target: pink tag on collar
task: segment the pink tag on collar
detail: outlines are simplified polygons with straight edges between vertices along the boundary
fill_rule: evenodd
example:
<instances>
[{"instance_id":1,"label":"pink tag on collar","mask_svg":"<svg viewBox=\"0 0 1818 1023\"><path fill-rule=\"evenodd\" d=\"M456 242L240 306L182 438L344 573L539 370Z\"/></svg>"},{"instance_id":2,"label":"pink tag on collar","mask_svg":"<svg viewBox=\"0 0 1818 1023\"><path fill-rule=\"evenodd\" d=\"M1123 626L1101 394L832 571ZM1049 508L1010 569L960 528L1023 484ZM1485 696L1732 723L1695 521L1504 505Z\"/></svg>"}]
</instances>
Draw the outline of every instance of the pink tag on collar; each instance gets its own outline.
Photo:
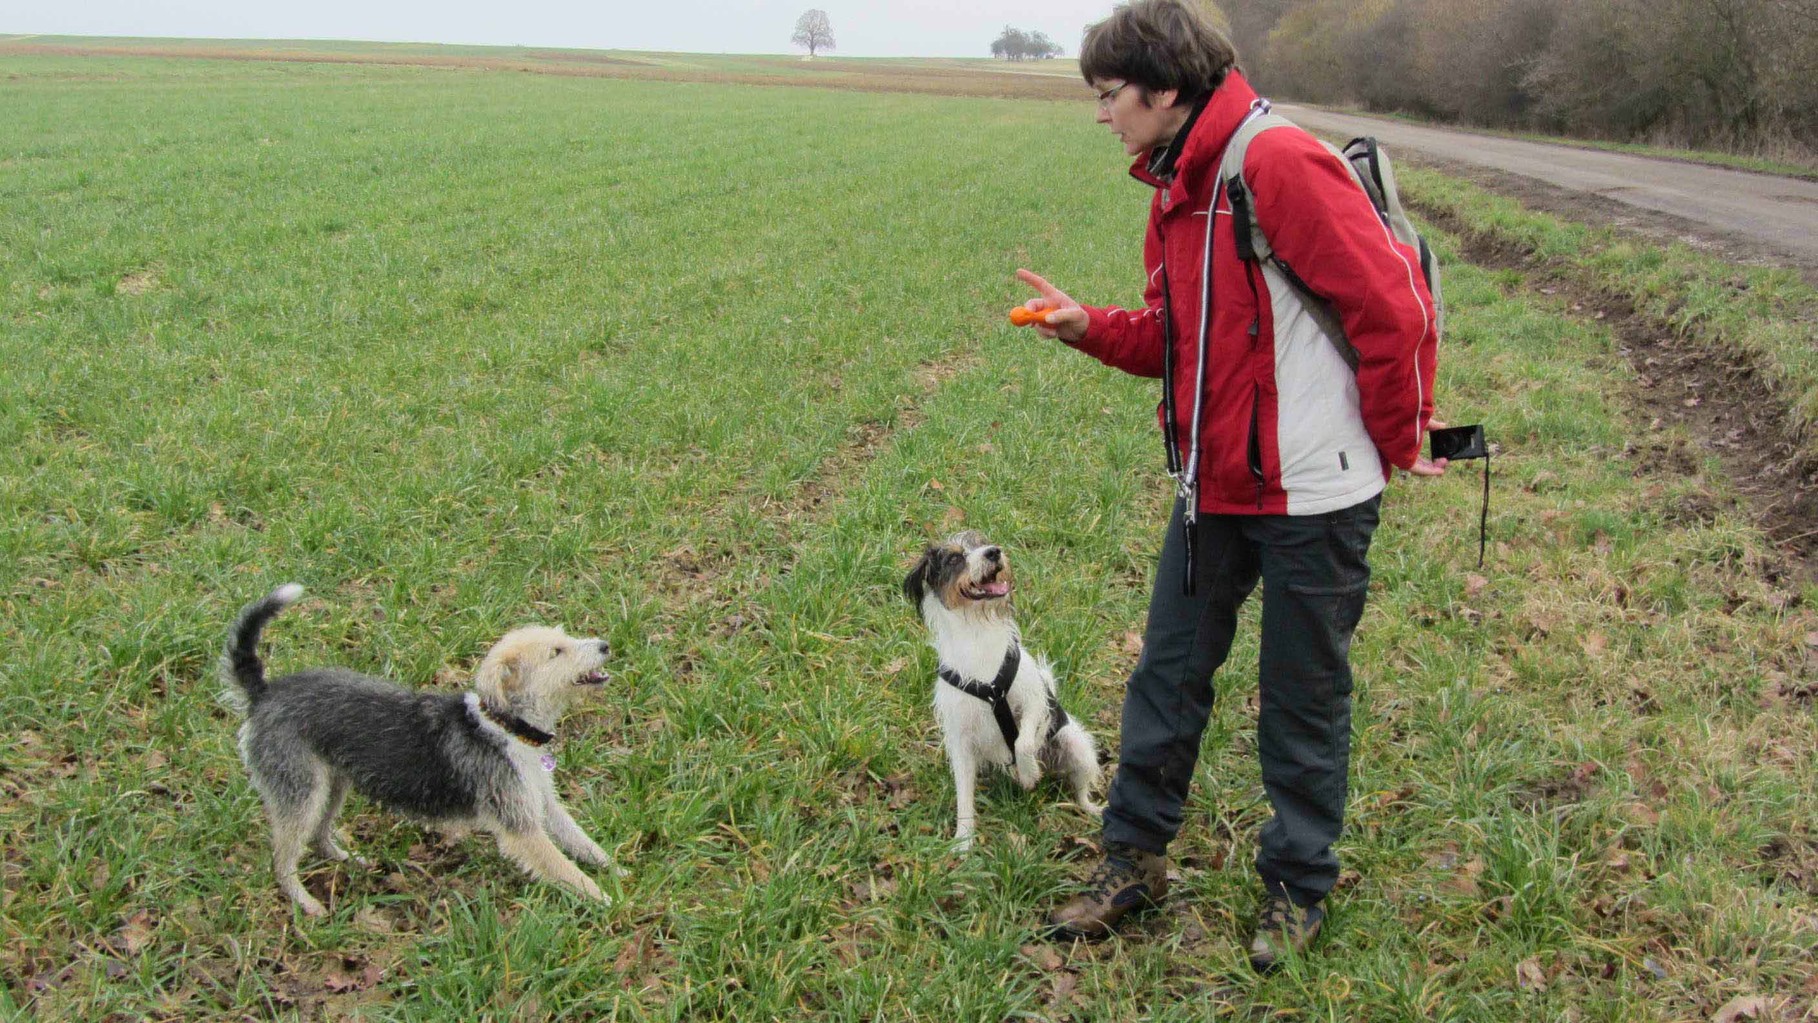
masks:
<instances>
[{"instance_id":1,"label":"pink tag on collar","mask_svg":"<svg viewBox=\"0 0 1818 1023\"><path fill-rule=\"evenodd\" d=\"M556 768L556 761L553 755L549 753L543 753L540 757L539 761L543 769L547 772L553 773Z\"/></svg>"}]
</instances>

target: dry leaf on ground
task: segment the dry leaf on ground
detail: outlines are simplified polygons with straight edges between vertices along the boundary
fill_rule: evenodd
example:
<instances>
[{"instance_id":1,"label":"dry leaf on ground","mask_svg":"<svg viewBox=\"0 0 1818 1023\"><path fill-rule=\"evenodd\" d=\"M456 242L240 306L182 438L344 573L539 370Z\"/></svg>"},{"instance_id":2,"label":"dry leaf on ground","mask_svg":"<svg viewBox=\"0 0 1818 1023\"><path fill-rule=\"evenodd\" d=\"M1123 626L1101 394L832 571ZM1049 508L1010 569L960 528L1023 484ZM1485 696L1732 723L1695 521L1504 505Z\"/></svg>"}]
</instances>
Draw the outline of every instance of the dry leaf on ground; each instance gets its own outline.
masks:
<instances>
[{"instance_id":1,"label":"dry leaf on ground","mask_svg":"<svg viewBox=\"0 0 1818 1023\"><path fill-rule=\"evenodd\" d=\"M1722 1006L1712 1018L1712 1023L1736 1023L1740 1020L1750 1020L1763 1019L1769 1008L1767 1001L1762 995L1745 995L1733 998Z\"/></svg>"},{"instance_id":2,"label":"dry leaf on ground","mask_svg":"<svg viewBox=\"0 0 1818 1023\"><path fill-rule=\"evenodd\" d=\"M1543 992L1547 989L1548 983L1546 975L1537 958L1531 957L1519 963L1516 969L1516 977L1518 986L1525 990Z\"/></svg>"}]
</instances>

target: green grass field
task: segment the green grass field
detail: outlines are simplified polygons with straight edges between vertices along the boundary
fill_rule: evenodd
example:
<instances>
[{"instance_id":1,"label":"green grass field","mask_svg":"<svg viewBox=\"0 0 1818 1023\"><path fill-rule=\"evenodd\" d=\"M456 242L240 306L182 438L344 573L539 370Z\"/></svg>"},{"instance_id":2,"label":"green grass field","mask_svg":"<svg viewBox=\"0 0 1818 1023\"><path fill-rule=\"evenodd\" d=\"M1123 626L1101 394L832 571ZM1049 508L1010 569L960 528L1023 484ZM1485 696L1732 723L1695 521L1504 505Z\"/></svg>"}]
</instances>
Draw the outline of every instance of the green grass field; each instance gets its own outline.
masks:
<instances>
[{"instance_id":1,"label":"green grass field","mask_svg":"<svg viewBox=\"0 0 1818 1023\"><path fill-rule=\"evenodd\" d=\"M1760 1001L1759 1019L1818 1019L1818 682L1818 587L1786 581L1717 468L1675 433L1632 421L1618 397L1631 372L1602 327L1532 299L1509 272L1449 267L1450 330L1439 389L1446 419L1487 422L1500 446L1487 567L1476 569L1476 470L1391 486L1374 550L1374 594L1353 650L1359 681L1346 875L1319 955L1258 981L1242 954L1255 905L1251 842L1266 813L1253 753L1255 622L1223 672L1166 909L1104 946L1050 947L1037 925L1089 862L1095 829L1050 785L1028 798L1005 779L983 787L979 848L951 855L952 795L929 707L934 660L897 584L922 541L962 524L985 530L1017 559L1026 638L1058 667L1064 697L1114 754L1122 679L1134 660L1165 500L1153 388L1002 322L1025 264L1089 301L1135 303L1146 197L1088 105L409 67L5 54L0 66L0 651L0 1017L36 1019L703 1020L1701 1020ZM266 830L212 674L223 630L240 603L293 579L311 595L267 632L273 670L331 662L452 691L505 628L537 620L612 639L616 679L605 699L568 720L556 781L579 821L629 868L608 910L527 881L484 840L454 845L355 799L342 822L372 870L308 863L305 880L332 911L323 922L296 918L271 881Z\"/></svg>"}]
</instances>

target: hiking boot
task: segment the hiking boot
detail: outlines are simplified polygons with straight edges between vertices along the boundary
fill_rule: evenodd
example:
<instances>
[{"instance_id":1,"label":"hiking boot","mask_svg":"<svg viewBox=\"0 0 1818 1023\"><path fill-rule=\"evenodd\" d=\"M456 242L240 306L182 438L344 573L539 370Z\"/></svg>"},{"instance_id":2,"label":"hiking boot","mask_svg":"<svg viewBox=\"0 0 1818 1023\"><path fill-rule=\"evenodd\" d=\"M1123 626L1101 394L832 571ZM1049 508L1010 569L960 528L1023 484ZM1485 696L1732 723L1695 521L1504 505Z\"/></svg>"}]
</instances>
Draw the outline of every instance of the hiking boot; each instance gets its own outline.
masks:
<instances>
[{"instance_id":1,"label":"hiking boot","mask_svg":"<svg viewBox=\"0 0 1818 1023\"><path fill-rule=\"evenodd\" d=\"M1109 936L1117 923L1128 913L1156 905L1166 895L1168 883L1165 857L1120 843L1106 843L1104 858L1087 881L1088 890L1054 911L1048 918L1055 938L1099 940Z\"/></svg>"},{"instance_id":2,"label":"hiking boot","mask_svg":"<svg viewBox=\"0 0 1818 1023\"><path fill-rule=\"evenodd\" d=\"M1325 914L1321 906L1299 907L1282 894L1270 894L1265 898L1250 947L1250 963L1258 973L1267 973L1276 968L1281 959L1304 952L1320 932Z\"/></svg>"}]
</instances>

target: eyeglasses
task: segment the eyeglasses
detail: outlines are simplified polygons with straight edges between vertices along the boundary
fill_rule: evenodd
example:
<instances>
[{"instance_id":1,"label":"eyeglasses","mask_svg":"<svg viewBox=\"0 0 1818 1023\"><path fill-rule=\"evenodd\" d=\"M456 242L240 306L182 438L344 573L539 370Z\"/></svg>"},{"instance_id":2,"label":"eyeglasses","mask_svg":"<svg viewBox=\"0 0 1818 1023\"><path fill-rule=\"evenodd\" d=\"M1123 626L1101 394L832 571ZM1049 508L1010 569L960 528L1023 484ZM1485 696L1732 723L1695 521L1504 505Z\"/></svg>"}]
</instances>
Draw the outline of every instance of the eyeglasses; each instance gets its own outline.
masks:
<instances>
[{"instance_id":1,"label":"eyeglasses","mask_svg":"<svg viewBox=\"0 0 1818 1023\"><path fill-rule=\"evenodd\" d=\"M1116 86L1097 93L1096 97L1097 105L1101 110L1109 108L1119 93L1131 84L1127 81Z\"/></svg>"}]
</instances>

